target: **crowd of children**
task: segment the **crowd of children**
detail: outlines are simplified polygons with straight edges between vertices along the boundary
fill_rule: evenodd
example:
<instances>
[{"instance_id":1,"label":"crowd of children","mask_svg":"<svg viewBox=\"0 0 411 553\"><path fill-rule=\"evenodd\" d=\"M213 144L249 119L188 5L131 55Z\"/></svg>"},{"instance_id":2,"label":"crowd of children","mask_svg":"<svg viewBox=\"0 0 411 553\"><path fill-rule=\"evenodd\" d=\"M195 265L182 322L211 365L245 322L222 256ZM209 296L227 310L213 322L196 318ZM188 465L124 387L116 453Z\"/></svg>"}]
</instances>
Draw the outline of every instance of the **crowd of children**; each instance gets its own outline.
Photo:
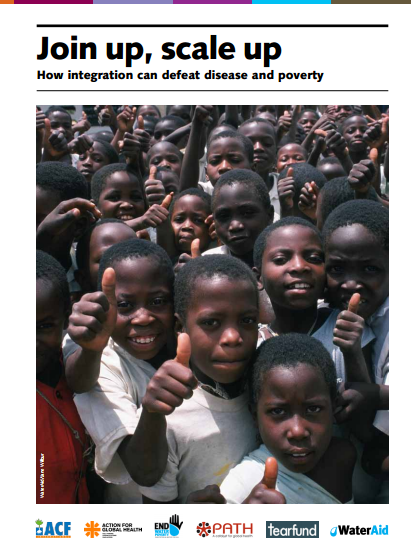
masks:
<instances>
[{"instance_id":1,"label":"crowd of children","mask_svg":"<svg viewBox=\"0 0 411 553\"><path fill-rule=\"evenodd\" d=\"M389 106L267 106L166 106L165 114L155 105L94 106L95 125L90 124L85 111L77 122L62 105L36 110L36 240L37 347L36 384L37 426L37 503L388 503L389 431Z\"/></svg>"}]
</instances>

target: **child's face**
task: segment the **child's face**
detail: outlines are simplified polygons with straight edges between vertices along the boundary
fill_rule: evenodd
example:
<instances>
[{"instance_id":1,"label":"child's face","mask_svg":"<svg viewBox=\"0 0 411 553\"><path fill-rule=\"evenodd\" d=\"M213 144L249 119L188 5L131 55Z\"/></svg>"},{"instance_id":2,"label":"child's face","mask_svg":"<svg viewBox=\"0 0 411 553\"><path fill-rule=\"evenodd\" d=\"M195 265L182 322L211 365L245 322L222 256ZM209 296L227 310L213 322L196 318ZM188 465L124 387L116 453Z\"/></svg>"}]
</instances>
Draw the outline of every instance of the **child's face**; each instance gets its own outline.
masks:
<instances>
[{"instance_id":1,"label":"child's face","mask_svg":"<svg viewBox=\"0 0 411 553\"><path fill-rule=\"evenodd\" d=\"M249 253L253 250L256 239L265 227L272 222L272 213L268 213L262 204L253 192L249 190L241 183L235 183L232 185L225 185L220 188L217 196L215 205L214 218L217 235L235 256L243 256Z\"/></svg>"},{"instance_id":2,"label":"child's face","mask_svg":"<svg viewBox=\"0 0 411 553\"><path fill-rule=\"evenodd\" d=\"M332 404L329 390L324 379L311 365L301 363L294 368L277 367L265 374L261 394L258 400L257 409L257 419L259 431L263 442L267 448L279 462L289 470L298 473L308 473L315 467L328 448L332 437Z\"/></svg>"},{"instance_id":3,"label":"child's face","mask_svg":"<svg viewBox=\"0 0 411 553\"><path fill-rule=\"evenodd\" d=\"M103 147L99 142L95 141L92 147L83 154L80 155L77 164L77 170L85 176L87 182L91 182L92 177L96 171L110 163L109 157L105 154Z\"/></svg>"},{"instance_id":4,"label":"child's face","mask_svg":"<svg viewBox=\"0 0 411 553\"><path fill-rule=\"evenodd\" d=\"M166 119L167 120L162 120L157 123L155 127L154 134L154 143L156 143L167 139L167 137L171 134L178 128L179 128L178 124L174 121Z\"/></svg>"},{"instance_id":5,"label":"child's face","mask_svg":"<svg viewBox=\"0 0 411 553\"><path fill-rule=\"evenodd\" d=\"M241 142L235 138L229 137L222 138L216 139L209 146L207 158L207 175L213 187L222 174L233 169L251 169L250 161Z\"/></svg>"},{"instance_id":6,"label":"child's face","mask_svg":"<svg viewBox=\"0 0 411 553\"><path fill-rule=\"evenodd\" d=\"M205 223L206 219L210 214L202 199L197 196L187 194L180 198L175 203L171 219L171 223L174 233L176 247L181 252L185 252L190 253L191 245L192 241L197 238L200 239L200 250L205 251L210 243L209 228Z\"/></svg>"},{"instance_id":7,"label":"child's face","mask_svg":"<svg viewBox=\"0 0 411 553\"><path fill-rule=\"evenodd\" d=\"M195 284L195 289L192 293L192 301L187 312L185 330L190 336L192 349L190 362L207 376L217 382L228 384L239 380L247 368L251 357L255 349L257 340L258 302L257 294L251 283L243 280L237 281L230 280L225 277L216 276L210 279L198 279Z\"/></svg>"},{"instance_id":8,"label":"child's face","mask_svg":"<svg viewBox=\"0 0 411 553\"><path fill-rule=\"evenodd\" d=\"M316 305L318 299L322 297L325 281L324 256L320 239L312 229L299 225L291 225L285 227L281 227L274 231L268 238L262 261L262 269L261 280L273 305L277 305L295 310L306 309Z\"/></svg>"},{"instance_id":9,"label":"child's face","mask_svg":"<svg viewBox=\"0 0 411 553\"><path fill-rule=\"evenodd\" d=\"M172 290L169 282L163 271L159 267L158 262L152 258L125 259L114 264L116 276L116 293L118 313L116 327L112 338L131 355L138 359L149 360L156 356L166 344L168 338L173 332L174 315Z\"/></svg>"},{"instance_id":10,"label":"child's face","mask_svg":"<svg viewBox=\"0 0 411 553\"><path fill-rule=\"evenodd\" d=\"M279 173L286 167L292 164L297 163L302 163L307 161L307 154L305 149L301 146L295 143L291 143L284 146L279 150L277 158L277 172Z\"/></svg>"},{"instance_id":11,"label":"child's face","mask_svg":"<svg viewBox=\"0 0 411 553\"><path fill-rule=\"evenodd\" d=\"M180 152L176 146L166 141L163 141L156 144L149 150L148 157L147 161L148 165L154 165L157 167L168 167L174 171L178 175L180 175L182 162L182 157Z\"/></svg>"},{"instance_id":12,"label":"child's face","mask_svg":"<svg viewBox=\"0 0 411 553\"><path fill-rule=\"evenodd\" d=\"M276 109L276 105L257 105L255 109L255 116L256 116L260 117L262 113L271 113L275 118L277 113Z\"/></svg>"},{"instance_id":13,"label":"child's face","mask_svg":"<svg viewBox=\"0 0 411 553\"><path fill-rule=\"evenodd\" d=\"M57 207L61 200L59 193L48 190L45 190L36 185L36 229L47 216L52 211Z\"/></svg>"},{"instance_id":14,"label":"child's face","mask_svg":"<svg viewBox=\"0 0 411 553\"><path fill-rule=\"evenodd\" d=\"M66 320L66 316L61 298L58 293L54 285L50 282L38 279L36 282L36 373L40 373L48 369L51 369L59 363L61 347Z\"/></svg>"},{"instance_id":15,"label":"child's face","mask_svg":"<svg viewBox=\"0 0 411 553\"><path fill-rule=\"evenodd\" d=\"M317 121L318 120L318 116L313 112L309 111L306 111L302 113L300 118L298 122L303 128L307 135L309 133Z\"/></svg>"},{"instance_id":16,"label":"child's face","mask_svg":"<svg viewBox=\"0 0 411 553\"><path fill-rule=\"evenodd\" d=\"M354 114L352 105L336 105L335 108L335 116L338 123L341 123L345 119L350 116Z\"/></svg>"},{"instance_id":17,"label":"child's face","mask_svg":"<svg viewBox=\"0 0 411 553\"><path fill-rule=\"evenodd\" d=\"M89 279L92 291L97 290L97 282L99 266L102 255L107 249L113 245L126 240L136 238L135 232L127 225L112 223L107 223L96 227L93 231L90 238L89 253Z\"/></svg>"},{"instance_id":18,"label":"child's face","mask_svg":"<svg viewBox=\"0 0 411 553\"><path fill-rule=\"evenodd\" d=\"M389 254L370 231L361 225L355 224L350 226L337 228L329 238L326 254L326 263L327 285L332 305L340 309L347 309L349 301L354 293L360 293L361 297L358 314L365 319L371 316L385 300L389 293Z\"/></svg>"},{"instance_id":19,"label":"child's face","mask_svg":"<svg viewBox=\"0 0 411 553\"><path fill-rule=\"evenodd\" d=\"M48 119L49 117L51 130L53 132L57 130L64 134L65 138L69 141L73 139L72 124L71 116L63 112L56 111L49 114Z\"/></svg>"},{"instance_id":20,"label":"child's face","mask_svg":"<svg viewBox=\"0 0 411 553\"><path fill-rule=\"evenodd\" d=\"M354 116L345 120L343 127L343 135L347 143L349 150L355 152L366 150L367 145L364 139L364 135L368 127L367 121L364 117L360 116Z\"/></svg>"},{"instance_id":21,"label":"child's face","mask_svg":"<svg viewBox=\"0 0 411 553\"><path fill-rule=\"evenodd\" d=\"M103 218L116 218L125 221L134 219L143 215L146 209L146 204L141 184L136 176L130 173L123 171L119 171L109 176L106 181L106 186L102 191L97 203L98 207L102 213Z\"/></svg>"},{"instance_id":22,"label":"child's face","mask_svg":"<svg viewBox=\"0 0 411 553\"><path fill-rule=\"evenodd\" d=\"M189 105L174 105L172 106L171 106L168 114L171 115L177 116L183 119L187 125L191 120L190 114L191 112L191 106Z\"/></svg>"},{"instance_id":23,"label":"child's face","mask_svg":"<svg viewBox=\"0 0 411 553\"><path fill-rule=\"evenodd\" d=\"M254 146L254 158L255 170L259 173L264 173L272 170L275 160L276 149L275 132L273 126L269 123L251 122L253 123L247 123L241 126L240 132L251 140Z\"/></svg>"},{"instance_id":24,"label":"child's face","mask_svg":"<svg viewBox=\"0 0 411 553\"><path fill-rule=\"evenodd\" d=\"M158 112L153 105L143 105L138 108L137 116L138 115L140 115L144 117L148 115L150 116L159 117L159 113Z\"/></svg>"}]
</instances>

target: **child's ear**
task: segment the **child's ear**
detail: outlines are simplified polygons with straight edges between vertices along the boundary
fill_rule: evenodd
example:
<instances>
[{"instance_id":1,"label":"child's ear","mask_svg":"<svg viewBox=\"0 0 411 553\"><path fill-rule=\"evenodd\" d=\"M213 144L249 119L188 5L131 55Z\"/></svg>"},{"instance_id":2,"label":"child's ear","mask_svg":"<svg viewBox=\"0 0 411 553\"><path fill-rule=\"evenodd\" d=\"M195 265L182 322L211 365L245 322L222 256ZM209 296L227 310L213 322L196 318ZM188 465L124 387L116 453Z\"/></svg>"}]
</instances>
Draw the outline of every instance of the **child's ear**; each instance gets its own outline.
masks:
<instances>
[{"instance_id":1,"label":"child's ear","mask_svg":"<svg viewBox=\"0 0 411 553\"><path fill-rule=\"evenodd\" d=\"M261 274L257 268L253 266L252 270L255 275L257 279L257 286L259 291L263 290L264 288L264 286L262 280Z\"/></svg>"},{"instance_id":2,"label":"child's ear","mask_svg":"<svg viewBox=\"0 0 411 553\"><path fill-rule=\"evenodd\" d=\"M185 333L186 331L185 326L180 315L176 313L175 314L175 331L176 335L180 334L181 333Z\"/></svg>"}]
</instances>

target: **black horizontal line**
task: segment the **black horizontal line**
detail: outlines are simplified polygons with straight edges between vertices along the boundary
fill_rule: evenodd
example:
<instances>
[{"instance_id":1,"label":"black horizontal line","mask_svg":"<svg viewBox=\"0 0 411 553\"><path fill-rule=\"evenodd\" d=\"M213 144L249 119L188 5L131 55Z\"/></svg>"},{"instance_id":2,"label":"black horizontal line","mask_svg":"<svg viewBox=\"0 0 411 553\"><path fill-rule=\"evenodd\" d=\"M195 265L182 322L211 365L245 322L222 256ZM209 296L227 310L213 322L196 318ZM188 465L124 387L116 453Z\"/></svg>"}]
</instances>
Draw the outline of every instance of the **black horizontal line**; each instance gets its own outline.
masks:
<instances>
[{"instance_id":1,"label":"black horizontal line","mask_svg":"<svg viewBox=\"0 0 411 553\"><path fill-rule=\"evenodd\" d=\"M313 89L237 89L233 90L229 89L37 89L37 92L143 92L141 93L150 92L388 92L388 89L321 89L317 90Z\"/></svg>"},{"instance_id":2,"label":"black horizontal line","mask_svg":"<svg viewBox=\"0 0 411 553\"><path fill-rule=\"evenodd\" d=\"M37 24L37 27L94 27L98 28L105 27L146 27L150 28L155 27L183 27L187 28L194 27L234 28L236 27L277 28L293 28L297 27L302 28L377 28L385 27L388 28L389 24Z\"/></svg>"}]
</instances>

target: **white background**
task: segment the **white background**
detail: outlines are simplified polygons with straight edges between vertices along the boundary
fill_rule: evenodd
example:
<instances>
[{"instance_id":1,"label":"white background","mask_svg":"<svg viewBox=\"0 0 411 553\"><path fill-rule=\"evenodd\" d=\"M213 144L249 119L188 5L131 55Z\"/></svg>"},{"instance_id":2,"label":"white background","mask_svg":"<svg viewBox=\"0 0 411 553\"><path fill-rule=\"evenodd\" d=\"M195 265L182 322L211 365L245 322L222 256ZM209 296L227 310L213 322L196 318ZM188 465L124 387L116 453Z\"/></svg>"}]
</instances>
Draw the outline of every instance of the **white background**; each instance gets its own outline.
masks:
<instances>
[{"instance_id":1,"label":"white background","mask_svg":"<svg viewBox=\"0 0 411 553\"><path fill-rule=\"evenodd\" d=\"M409 6L347 6L212 6L135 5L53 6L2 6L2 126L2 217L1 311L3 388L2 399L3 415L2 482L3 486L2 539L15 548L88 550L124 547L129 551L160 550L176 551L235 548L239 551L256 547L280 548L289 551L305 549L320 551L364 550L386 552L389 546L407 548L409 484L409 378L410 364L408 356L409 324L407 313L410 281L408 191L410 185L408 148L409 142ZM391 439L392 449L391 461L390 505L337 505L239 506L35 505L35 477L34 314L34 175L35 153L34 104L178 104L192 104L371 104L391 104L391 211L394 215L392 247L393 269L392 364L394 368L392 379ZM161 68L192 70L213 68L222 71L263 71L262 62L244 62L240 46L246 41L278 41L283 49L283 55L271 64L275 70L326 72L322 84L304 80L304 88L313 88L316 92L281 92L281 88L299 88L298 82L286 87L271 81L278 92L235 92L241 87L237 81L230 92L127 92L37 93L36 71L39 67L40 37L46 34L45 29L36 29L36 23L56 23L271 23L390 23L390 30L344 29L218 29L214 34L239 46L235 62L162 62ZM213 29L138 30L76 29L79 40L118 41L139 41L159 59L161 44L168 39L175 42L208 39ZM320 538L316 540L265 542L265 520L320 520ZM200 522L254 522L254 538L234 541L197 537L195 527ZM130 522L143 527L143 534L130 533L107 540L86 538L82 529L89 520L100 522ZM45 521L71 521L71 540L35 540L35 521L38 517ZM329 530L339 524L367 526L389 524L389 536L330 537ZM154 522L168 521L175 512L184 521L180 538L166 541L154 538ZM101 49L95 68L88 62L69 62L67 66L75 70L110 70ZM319 92L334 88L349 89L369 88L389 89L389 93ZM55 29L56 40L70 39L72 29ZM55 66L46 68L62 71L65 62L55 62ZM110 62L121 70L124 62Z\"/></svg>"}]
</instances>

